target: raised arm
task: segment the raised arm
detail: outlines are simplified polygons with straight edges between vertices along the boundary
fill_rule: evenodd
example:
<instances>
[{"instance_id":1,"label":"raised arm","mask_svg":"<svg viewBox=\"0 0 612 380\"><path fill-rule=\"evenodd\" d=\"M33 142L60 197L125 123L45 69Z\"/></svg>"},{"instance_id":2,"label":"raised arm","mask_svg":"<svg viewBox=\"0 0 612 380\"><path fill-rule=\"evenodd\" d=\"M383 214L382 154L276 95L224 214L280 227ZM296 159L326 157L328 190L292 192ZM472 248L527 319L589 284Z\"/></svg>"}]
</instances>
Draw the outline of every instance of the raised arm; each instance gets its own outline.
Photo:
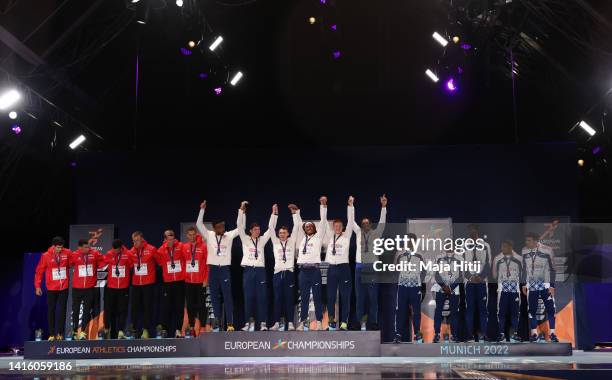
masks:
<instances>
[{"instance_id":1,"label":"raised arm","mask_svg":"<svg viewBox=\"0 0 612 380\"><path fill-rule=\"evenodd\" d=\"M348 200L347 213L347 223L345 231L343 232L343 236L348 237L346 238L350 239L353 232L353 226L355 223L355 212L353 204L354 204L354 197L350 196Z\"/></svg>"},{"instance_id":2,"label":"raised arm","mask_svg":"<svg viewBox=\"0 0 612 380\"><path fill-rule=\"evenodd\" d=\"M294 204L290 204L288 207L292 214L293 226L290 238L294 241L294 245L297 246L303 237L304 234L302 226L303 224L300 214L299 208Z\"/></svg>"},{"instance_id":3,"label":"raised arm","mask_svg":"<svg viewBox=\"0 0 612 380\"><path fill-rule=\"evenodd\" d=\"M279 205L275 204L272 207L272 211L269 222L267 231L264 233L263 237L264 241L266 241L271 238L274 239L276 238L276 234L275 232L278 219L278 206Z\"/></svg>"},{"instance_id":4,"label":"raised arm","mask_svg":"<svg viewBox=\"0 0 612 380\"><path fill-rule=\"evenodd\" d=\"M247 201L243 201L238 211L237 220L236 222L237 226L234 230L227 232L227 234L230 239L235 237L240 234L241 238L243 233L246 237L245 231L246 219L245 213L246 207L248 203Z\"/></svg>"},{"instance_id":5,"label":"raised arm","mask_svg":"<svg viewBox=\"0 0 612 380\"><path fill-rule=\"evenodd\" d=\"M327 220L327 197L323 195L320 199L320 220L317 226L315 222L317 233L316 231L316 236L324 240L328 232L329 228L329 224Z\"/></svg>"},{"instance_id":6,"label":"raised arm","mask_svg":"<svg viewBox=\"0 0 612 380\"><path fill-rule=\"evenodd\" d=\"M373 238L377 238L381 237L383 233L385 228L386 222L387 209L386 208L388 200L387 199L386 194L384 194L380 197L381 207L381 211L379 221L376 227L372 232L373 236Z\"/></svg>"},{"instance_id":7,"label":"raised arm","mask_svg":"<svg viewBox=\"0 0 612 380\"><path fill-rule=\"evenodd\" d=\"M206 205L206 201L205 200L200 204L200 209L196 223L196 227L198 231L204 240L206 240L207 239L208 231L204 224L203 220L205 212Z\"/></svg>"}]
</instances>

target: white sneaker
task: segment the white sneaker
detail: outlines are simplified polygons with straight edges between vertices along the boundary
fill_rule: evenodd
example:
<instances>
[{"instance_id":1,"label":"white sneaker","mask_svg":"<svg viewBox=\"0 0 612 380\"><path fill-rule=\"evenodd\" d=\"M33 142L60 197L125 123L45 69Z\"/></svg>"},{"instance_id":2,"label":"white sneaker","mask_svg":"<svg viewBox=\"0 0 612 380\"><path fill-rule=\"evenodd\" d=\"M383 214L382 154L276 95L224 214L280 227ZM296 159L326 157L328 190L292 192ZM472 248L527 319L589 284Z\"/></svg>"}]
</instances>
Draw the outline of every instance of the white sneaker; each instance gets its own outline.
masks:
<instances>
[{"instance_id":1,"label":"white sneaker","mask_svg":"<svg viewBox=\"0 0 612 380\"><path fill-rule=\"evenodd\" d=\"M180 330L177 329L175 332L175 338L182 338L182 334Z\"/></svg>"},{"instance_id":2,"label":"white sneaker","mask_svg":"<svg viewBox=\"0 0 612 380\"><path fill-rule=\"evenodd\" d=\"M248 331L250 332L254 332L255 330L255 324L254 322L250 322L249 325Z\"/></svg>"},{"instance_id":3,"label":"white sneaker","mask_svg":"<svg viewBox=\"0 0 612 380\"><path fill-rule=\"evenodd\" d=\"M247 322L241 330L247 332L245 331L249 331L249 325L251 325Z\"/></svg>"},{"instance_id":4,"label":"white sneaker","mask_svg":"<svg viewBox=\"0 0 612 380\"><path fill-rule=\"evenodd\" d=\"M298 325L296 330L299 331L304 331L304 322L300 322Z\"/></svg>"},{"instance_id":5,"label":"white sneaker","mask_svg":"<svg viewBox=\"0 0 612 380\"><path fill-rule=\"evenodd\" d=\"M289 322L288 325L288 331L294 331L295 329L294 324L291 322Z\"/></svg>"},{"instance_id":6,"label":"white sneaker","mask_svg":"<svg viewBox=\"0 0 612 380\"><path fill-rule=\"evenodd\" d=\"M318 331L322 330L322 323L321 321L317 321L316 324L315 330Z\"/></svg>"},{"instance_id":7,"label":"white sneaker","mask_svg":"<svg viewBox=\"0 0 612 380\"><path fill-rule=\"evenodd\" d=\"M260 331L266 331L268 330L266 322L261 322L260 327Z\"/></svg>"},{"instance_id":8,"label":"white sneaker","mask_svg":"<svg viewBox=\"0 0 612 380\"><path fill-rule=\"evenodd\" d=\"M366 331L367 329L367 327L366 322L362 322L361 325L361 331Z\"/></svg>"},{"instance_id":9,"label":"white sneaker","mask_svg":"<svg viewBox=\"0 0 612 380\"><path fill-rule=\"evenodd\" d=\"M269 328L270 331L278 331L280 327L279 328L279 323L277 322L275 322L274 325Z\"/></svg>"}]
</instances>

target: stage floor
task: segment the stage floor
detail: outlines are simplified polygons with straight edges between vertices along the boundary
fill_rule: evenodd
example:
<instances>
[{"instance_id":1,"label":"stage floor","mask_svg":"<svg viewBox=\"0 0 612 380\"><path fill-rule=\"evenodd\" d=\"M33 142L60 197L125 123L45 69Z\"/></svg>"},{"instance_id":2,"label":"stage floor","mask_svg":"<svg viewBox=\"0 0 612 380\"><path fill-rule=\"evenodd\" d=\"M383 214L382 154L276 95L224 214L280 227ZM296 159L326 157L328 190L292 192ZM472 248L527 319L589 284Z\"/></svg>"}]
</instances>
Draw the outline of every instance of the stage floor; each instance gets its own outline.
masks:
<instances>
[{"instance_id":1,"label":"stage floor","mask_svg":"<svg viewBox=\"0 0 612 380\"><path fill-rule=\"evenodd\" d=\"M255 358L215 357L132 359L76 360L76 371L68 373L34 373L9 371L9 362L24 359L20 357L8 357L0 358L0 376L15 378L44 378L58 376L62 378L90 376L110 378L129 378L152 379L164 378L199 379L229 378L238 379L261 379L266 378L289 379L325 378L336 377L370 379L390 378L395 379L454 379L463 378L514 379L529 376L536 376L559 379L612 379L612 353L574 351L573 356L553 357L521 357L493 358L489 357L461 358L361 357L259 357Z\"/></svg>"}]
</instances>

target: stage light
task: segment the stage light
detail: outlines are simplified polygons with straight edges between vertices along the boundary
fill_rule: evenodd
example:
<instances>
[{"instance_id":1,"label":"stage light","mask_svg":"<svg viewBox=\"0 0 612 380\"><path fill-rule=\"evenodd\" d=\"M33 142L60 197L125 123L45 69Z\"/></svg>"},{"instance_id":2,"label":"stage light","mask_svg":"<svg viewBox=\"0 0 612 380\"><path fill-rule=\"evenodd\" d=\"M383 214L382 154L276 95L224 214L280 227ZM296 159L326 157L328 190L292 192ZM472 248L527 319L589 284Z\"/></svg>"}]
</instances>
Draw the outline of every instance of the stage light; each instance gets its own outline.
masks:
<instances>
[{"instance_id":1,"label":"stage light","mask_svg":"<svg viewBox=\"0 0 612 380\"><path fill-rule=\"evenodd\" d=\"M218 96L220 96L222 92L222 88L220 87L218 87L214 89L215 94Z\"/></svg>"},{"instance_id":2,"label":"stage light","mask_svg":"<svg viewBox=\"0 0 612 380\"><path fill-rule=\"evenodd\" d=\"M182 47L181 49L180 47L180 51L182 55L189 56L192 54L192 51L186 48Z\"/></svg>"},{"instance_id":3,"label":"stage light","mask_svg":"<svg viewBox=\"0 0 612 380\"><path fill-rule=\"evenodd\" d=\"M223 38L222 36L218 36L213 43L209 46L209 50L213 51L223 42Z\"/></svg>"},{"instance_id":4,"label":"stage light","mask_svg":"<svg viewBox=\"0 0 612 380\"><path fill-rule=\"evenodd\" d=\"M337 24L333 24L332 26L331 24L331 28L333 31L337 31Z\"/></svg>"},{"instance_id":5,"label":"stage light","mask_svg":"<svg viewBox=\"0 0 612 380\"><path fill-rule=\"evenodd\" d=\"M208 74L203 72L202 71L199 75L200 80L201 79L205 79L208 78Z\"/></svg>"},{"instance_id":6,"label":"stage light","mask_svg":"<svg viewBox=\"0 0 612 380\"><path fill-rule=\"evenodd\" d=\"M75 149L83 143L86 139L84 135L80 135L73 141L69 144L69 147L74 150Z\"/></svg>"},{"instance_id":7,"label":"stage light","mask_svg":"<svg viewBox=\"0 0 612 380\"><path fill-rule=\"evenodd\" d=\"M311 16L312 17L309 17L308 21L311 25L315 24L316 20L316 18Z\"/></svg>"},{"instance_id":8,"label":"stage light","mask_svg":"<svg viewBox=\"0 0 612 380\"><path fill-rule=\"evenodd\" d=\"M587 122L583 121L582 120L579 124L580 127L587 132L590 136L594 136L596 133L595 129L592 128Z\"/></svg>"},{"instance_id":9,"label":"stage light","mask_svg":"<svg viewBox=\"0 0 612 380\"><path fill-rule=\"evenodd\" d=\"M0 110L5 110L11 107L17 103L21 98L21 94L16 90L15 89L11 89L0 95Z\"/></svg>"},{"instance_id":10,"label":"stage light","mask_svg":"<svg viewBox=\"0 0 612 380\"><path fill-rule=\"evenodd\" d=\"M429 69L427 69L425 73L432 81L437 83L439 80L438 76L432 71Z\"/></svg>"},{"instance_id":11,"label":"stage light","mask_svg":"<svg viewBox=\"0 0 612 380\"><path fill-rule=\"evenodd\" d=\"M136 8L136 22L144 26L147 22L149 17L149 7L150 5L148 1L143 4L138 5Z\"/></svg>"},{"instance_id":12,"label":"stage light","mask_svg":"<svg viewBox=\"0 0 612 380\"><path fill-rule=\"evenodd\" d=\"M243 75L239 70L231 80L230 83L233 87L234 86L240 81L243 76Z\"/></svg>"},{"instance_id":13,"label":"stage light","mask_svg":"<svg viewBox=\"0 0 612 380\"><path fill-rule=\"evenodd\" d=\"M176 4L178 7L182 7L183 5L183 0L176 0Z\"/></svg>"},{"instance_id":14,"label":"stage light","mask_svg":"<svg viewBox=\"0 0 612 380\"><path fill-rule=\"evenodd\" d=\"M454 36L452 39L455 44L458 44L460 41L460 37L458 36Z\"/></svg>"},{"instance_id":15,"label":"stage light","mask_svg":"<svg viewBox=\"0 0 612 380\"><path fill-rule=\"evenodd\" d=\"M448 40L441 35L437 32L434 32L432 36L438 43L444 47L446 47L448 44Z\"/></svg>"},{"instance_id":16,"label":"stage light","mask_svg":"<svg viewBox=\"0 0 612 380\"><path fill-rule=\"evenodd\" d=\"M579 159L577 162L579 167L583 167L585 162L584 161L583 159Z\"/></svg>"},{"instance_id":17,"label":"stage light","mask_svg":"<svg viewBox=\"0 0 612 380\"><path fill-rule=\"evenodd\" d=\"M450 78L446 83L446 88L449 92L453 92L457 91L458 88L455 82L454 78Z\"/></svg>"},{"instance_id":18,"label":"stage light","mask_svg":"<svg viewBox=\"0 0 612 380\"><path fill-rule=\"evenodd\" d=\"M19 135L22 131L21 127L20 126L15 124L15 125L12 126L11 130L17 135Z\"/></svg>"},{"instance_id":19,"label":"stage light","mask_svg":"<svg viewBox=\"0 0 612 380\"><path fill-rule=\"evenodd\" d=\"M10 111L8 115L10 119L14 120L17 119L18 115L16 111Z\"/></svg>"},{"instance_id":20,"label":"stage light","mask_svg":"<svg viewBox=\"0 0 612 380\"><path fill-rule=\"evenodd\" d=\"M190 48L194 48L196 46L196 42L192 40L191 39L188 43L188 47Z\"/></svg>"},{"instance_id":21,"label":"stage light","mask_svg":"<svg viewBox=\"0 0 612 380\"><path fill-rule=\"evenodd\" d=\"M332 53L333 60L334 59L336 60L340 58L341 54L342 53L338 50L337 50Z\"/></svg>"},{"instance_id":22,"label":"stage light","mask_svg":"<svg viewBox=\"0 0 612 380\"><path fill-rule=\"evenodd\" d=\"M601 147L599 146L595 146L592 150L592 154L595 155L599 154L601 151Z\"/></svg>"},{"instance_id":23,"label":"stage light","mask_svg":"<svg viewBox=\"0 0 612 380\"><path fill-rule=\"evenodd\" d=\"M138 3L140 0L131 0L131 3L134 4Z\"/></svg>"}]
</instances>

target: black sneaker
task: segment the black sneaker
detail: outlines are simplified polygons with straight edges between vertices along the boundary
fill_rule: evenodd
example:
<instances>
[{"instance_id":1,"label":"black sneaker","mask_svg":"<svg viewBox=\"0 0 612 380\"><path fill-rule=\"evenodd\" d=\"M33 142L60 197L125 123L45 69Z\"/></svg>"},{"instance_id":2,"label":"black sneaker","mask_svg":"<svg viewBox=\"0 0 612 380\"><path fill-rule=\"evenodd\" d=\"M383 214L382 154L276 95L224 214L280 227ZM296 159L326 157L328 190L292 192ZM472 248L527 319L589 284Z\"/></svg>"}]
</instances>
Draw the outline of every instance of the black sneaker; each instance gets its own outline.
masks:
<instances>
[{"instance_id":1,"label":"black sneaker","mask_svg":"<svg viewBox=\"0 0 612 380\"><path fill-rule=\"evenodd\" d=\"M440 341L440 336L439 334L435 334L433 339L433 343L439 343Z\"/></svg>"},{"instance_id":2,"label":"black sneaker","mask_svg":"<svg viewBox=\"0 0 612 380\"><path fill-rule=\"evenodd\" d=\"M500 333L498 337L498 342L505 342L506 340L505 334L504 333Z\"/></svg>"},{"instance_id":3,"label":"black sneaker","mask_svg":"<svg viewBox=\"0 0 612 380\"><path fill-rule=\"evenodd\" d=\"M444 341L448 343L449 341L449 334L444 334Z\"/></svg>"},{"instance_id":4,"label":"black sneaker","mask_svg":"<svg viewBox=\"0 0 612 380\"><path fill-rule=\"evenodd\" d=\"M559 340L556 335L555 333L551 333L550 336L550 341L554 343L558 343L559 341Z\"/></svg>"},{"instance_id":5,"label":"black sneaker","mask_svg":"<svg viewBox=\"0 0 612 380\"><path fill-rule=\"evenodd\" d=\"M537 343L538 341L538 335L536 334L532 334L529 338L529 342L532 343Z\"/></svg>"},{"instance_id":6,"label":"black sneaker","mask_svg":"<svg viewBox=\"0 0 612 380\"><path fill-rule=\"evenodd\" d=\"M451 343L460 343L459 339L457 338L453 335L451 335L450 340Z\"/></svg>"},{"instance_id":7,"label":"black sneaker","mask_svg":"<svg viewBox=\"0 0 612 380\"><path fill-rule=\"evenodd\" d=\"M537 343L546 343L546 341L544 333L540 333L538 336Z\"/></svg>"},{"instance_id":8,"label":"black sneaker","mask_svg":"<svg viewBox=\"0 0 612 380\"><path fill-rule=\"evenodd\" d=\"M516 333L514 333L510 338L510 342L513 343L521 343L522 341L521 337Z\"/></svg>"},{"instance_id":9,"label":"black sneaker","mask_svg":"<svg viewBox=\"0 0 612 380\"><path fill-rule=\"evenodd\" d=\"M478 338L478 342L480 343L484 343L488 341L486 336L484 335L479 335Z\"/></svg>"},{"instance_id":10,"label":"black sneaker","mask_svg":"<svg viewBox=\"0 0 612 380\"><path fill-rule=\"evenodd\" d=\"M421 333L422 332L418 332L415 336L413 342L416 343L423 343L423 337Z\"/></svg>"},{"instance_id":11,"label":"black sneaker","mask_svg":"<svg viewBox=\"0 0 612 380\"><path fill-rule=\"evenodd\" d=\"M327 330L330 331L335 331L337 330L337 326L335 322L329 322Z\"/></svg>"},{"instance_id":12,"label":"black sneaker","mask_svg":"<svg viewBox=\"0 0 612 380\"><path fill-rule=\"evenodd\" d=\"M393 341L394 344L398 344L401 343L401 335L399 334L395 334Z\"/></svg>"}]
</instances>

